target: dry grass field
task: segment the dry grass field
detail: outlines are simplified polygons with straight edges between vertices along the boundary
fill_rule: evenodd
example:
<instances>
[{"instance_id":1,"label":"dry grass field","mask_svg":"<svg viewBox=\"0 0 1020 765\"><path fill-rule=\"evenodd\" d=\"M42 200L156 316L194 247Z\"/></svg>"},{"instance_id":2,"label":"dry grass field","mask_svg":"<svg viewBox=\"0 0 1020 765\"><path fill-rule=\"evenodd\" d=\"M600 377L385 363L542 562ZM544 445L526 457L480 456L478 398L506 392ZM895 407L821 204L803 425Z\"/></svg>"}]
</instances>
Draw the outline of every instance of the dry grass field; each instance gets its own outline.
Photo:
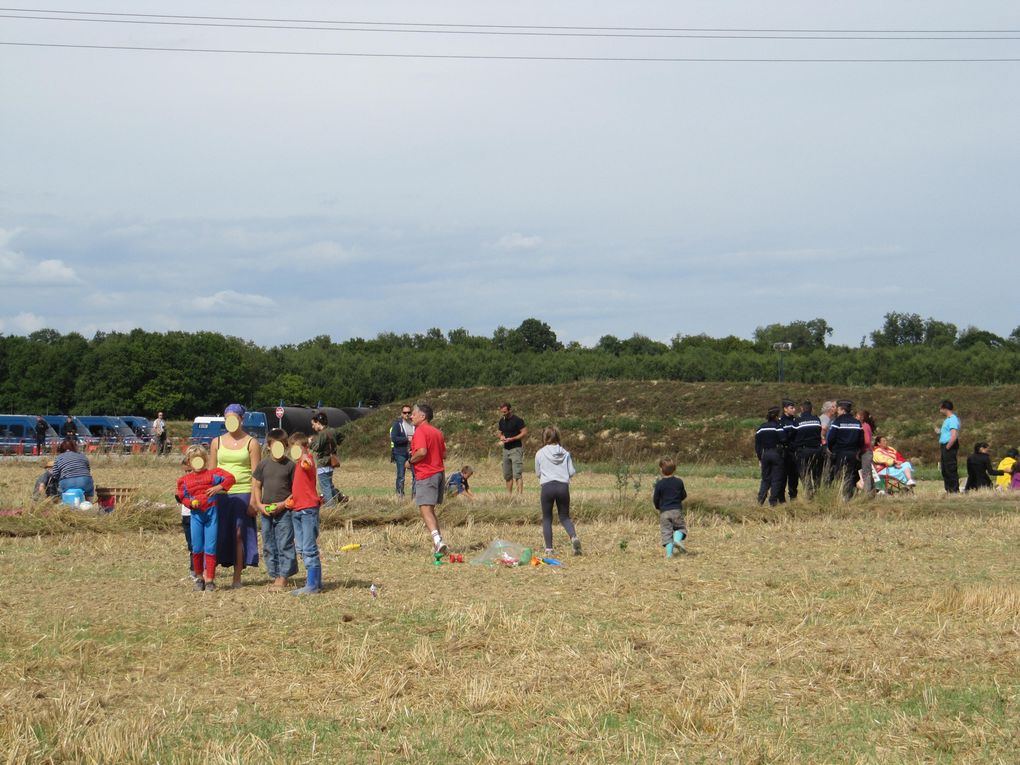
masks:
<instances>
[{"instance_id":1,"label":"dry grass field","mask_svg":"<svg viewBox=\"0 0 1020 765\"><path fill-rule=\"evenodd\" d=\"M27 491L39 465L0 462L0 509L29 508L23 515L0 517L0 761L11 763L469 762L1014 763L1020 761L1020 515L1013 496L941 497L934 481L923 481L916 496L840 503L829 495L776 512L758 510L751 498L757 483L747 470L699 466L684 476L692 499L690 554L668 562L661 555L648 471L581 470L572 488L585 556L568 556L565 535L556 529L562 568L493 569L465 564L432 566L427 537L413 510L388 498L392 466L379 460L347 463L338 482L353 502L328 517L323 535L325 594L300 599L267 591L264 571L247 570L241 590L192 593L183 542L170 496L176 472L172 462L141 458L95 460L98 484L144 487L136 500L106 517L31 505ZM529 478L524 501L507 504L495 463L482 463L472 485L479 499L449 503L442 514L449 543L470 559L497 537L540 546L535 480ZM339 551L349 541L364 545L356 553Z\"/></svg>"}]
</instances>

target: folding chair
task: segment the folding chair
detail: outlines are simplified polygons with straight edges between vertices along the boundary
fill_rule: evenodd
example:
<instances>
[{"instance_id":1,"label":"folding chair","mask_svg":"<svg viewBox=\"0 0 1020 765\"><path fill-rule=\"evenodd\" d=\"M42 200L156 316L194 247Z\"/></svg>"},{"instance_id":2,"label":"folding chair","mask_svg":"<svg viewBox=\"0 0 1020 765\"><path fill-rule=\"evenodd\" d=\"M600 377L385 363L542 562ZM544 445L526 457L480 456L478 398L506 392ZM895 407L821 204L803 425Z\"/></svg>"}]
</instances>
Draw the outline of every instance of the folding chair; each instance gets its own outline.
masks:
<instances>
[{"instance_id":1,"label":"folding chair","mask_svg":"<svg viewBox=\"0 0 1020 765\"><path fill-rule=\"evenodd\" d=\"M880 494L889 495L905 492L910 493L913 491L913 487L889 474L886 466L880 470L876 470L873 464L872 468L873 480L876 491Z\"/></svg>"}]
</instances>

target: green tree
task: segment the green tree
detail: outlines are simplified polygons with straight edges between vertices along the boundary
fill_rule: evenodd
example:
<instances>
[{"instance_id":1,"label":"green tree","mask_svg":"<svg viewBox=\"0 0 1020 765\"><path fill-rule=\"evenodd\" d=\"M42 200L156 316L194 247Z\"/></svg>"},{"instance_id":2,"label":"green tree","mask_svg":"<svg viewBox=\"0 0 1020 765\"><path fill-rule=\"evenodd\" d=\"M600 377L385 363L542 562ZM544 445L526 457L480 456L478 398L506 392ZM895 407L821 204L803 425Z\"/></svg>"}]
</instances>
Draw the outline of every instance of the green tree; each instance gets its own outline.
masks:
<instances>
[{"instance_id":1,"label":"green tree","mask_svg":"<svg viewBox=\"0 0 1020 765\"><path fill-rule=\"evenodd\" d=\"M998 349L1007 347L1007 340L990 332L969 326L960 333L955 343L956 347L965 349L980 345L990 348Z\"/></svg>"},{"instance_id":2,"label":"green tree","mask_svg":"<svg viewBox=\"0 0 1020 765\"><path fill-rule=\"evenodd\" d=\"M548 324L537 319L529 318L524 320L516 330L523 340L525 348L532 351L539 352L562 349L562 345L558 340L555 333Z\"/></svg>"},{"instance_id":3,"label":"green tree","mask_svg":"<svg viewBox=\"0 0 1020 765\"><path fill-rule=\"evenodd\" d=\"M640 334L636 333L628 339L621 342L621 352L632 355L659 355L668 352L669 348L663 343L659 342Z\"/></svg>"},{"instance_id":4,"label":"green tree","mask_svg":"<svg viewBox=\"0 0 1020 765\"><path fill-rule=\"evenodd\" d=\"M274 405L281 401L290 405L312 405L317 400L302 376L291 372L283 372L260 387L255 394L257 400L261 402L270 402L270 405Z\"/></svg>"},{"instance_id":5,"label":"green tree","mask_svg":"<svg viewBox=\"0 0 1020 765\"><path fill-rule=\"evenodd\" d=\"M613 335L603 335L598 341L595 347L598 350L614 355L620 355L623 345L619 338Z\"/></svg>"},{"instance_id":6,"label":"green tree","mask_svg":"<svg viewBox=\"0 0 1020 765\"><path fill-rule=\"evenodd\" d=\"M833 329L824 319L816 318L808 321L796 320L788 324L782 324L778 323L756 328L754 332L754 340L760 349L768 350L776 343L791 343L795 350L825 348L826 338L832 334Z\"/></svg>"},{"instance_id":7,"label":"green tree","mask_svg":"<svg viewBox=\"0 0 1020 765\"><path fill-rule=\"evenodd\" d=\"M871 333L871 339L874 347L893 347L907 345L921 345L924 341L925 329L923 319L916 313L911 314L891 312L884 315L884 323L882 328Z\"/></svg>"}]
</instances>

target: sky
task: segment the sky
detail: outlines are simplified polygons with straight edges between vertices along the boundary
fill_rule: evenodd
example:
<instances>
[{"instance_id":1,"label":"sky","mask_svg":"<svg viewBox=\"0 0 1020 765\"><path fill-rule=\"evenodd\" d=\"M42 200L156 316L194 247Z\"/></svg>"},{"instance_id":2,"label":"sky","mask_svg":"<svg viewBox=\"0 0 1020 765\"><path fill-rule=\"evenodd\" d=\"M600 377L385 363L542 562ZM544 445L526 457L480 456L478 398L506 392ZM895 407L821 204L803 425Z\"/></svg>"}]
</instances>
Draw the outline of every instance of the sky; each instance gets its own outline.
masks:
<instances>
[{"instance_id":1,"label":"sky","mask_svg":"<svg viewBox=\"0 0 1020 765\"><path fill-rule=\"evenodd\" d=\"M548 323L563 342L642 334L665 342L678 333L750 337L757 326L821 317L836 329L831 341L855 345L895 310L1008 335L1019 322L1010 267L1020 248L1020 40L851 40L759 39L788 33L710 33L730 38L578 37L583 27L671 29L824 30L1007 30L1020 39L1020 5L1010 0L824 3L815 2L518 0L513 3L265 0L76 0L39 4L16 4L50 13L0 10L0 42L103 47L0 46L0 333L125 331L212 330L272 346L329 334L334 339L463 327L479 336L534 316ZM185 26L182 20L88 13L289 19L274 26L345 26L339 30ZM1018 59L1012 62L591 61L577 58L672 59ZM108 46L371 54L367 56L246 54L112 49ZM545 35L465 34L524 30ZM443 56L512 56L514 60Z\"/></svg>"}]
</instances>

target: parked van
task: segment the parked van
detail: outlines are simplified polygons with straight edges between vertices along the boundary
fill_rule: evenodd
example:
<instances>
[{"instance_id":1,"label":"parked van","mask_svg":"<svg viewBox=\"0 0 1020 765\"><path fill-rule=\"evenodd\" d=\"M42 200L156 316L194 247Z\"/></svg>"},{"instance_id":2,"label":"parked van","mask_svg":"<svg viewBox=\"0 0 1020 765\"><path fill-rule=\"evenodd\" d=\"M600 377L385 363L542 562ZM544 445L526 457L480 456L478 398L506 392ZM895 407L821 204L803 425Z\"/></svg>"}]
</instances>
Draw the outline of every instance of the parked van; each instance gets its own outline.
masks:
<instances>
[{"instance_id":1,"label":"parked van","mask_svg":"<svg viewBox=\"0 0 1020 765\"><path fill-rule=\"evenodd\" d=\"M132 415L124 416L123 415L118 418L126 423L139 438L146 444L150 443L153 438L152 422L145 417Z\"/></svg>"},{"instance_id":2,"label":"parked van","mask_svg":"<svg viewBox=\"0 0 1020 765\"><path fill-rule=\"evenodd\" d=\"M36 445L35 433L36 421L36 415L0 415L0 453L9 454L21 453L26 454L34 454ZM58 435L49 424L46 436L46 450L56 447L61 442Z\"/></svg>"},{"instance_id":3,"label":"parked van","mask_svg":"<svg viewBox=\"0 0 1020 765\"><path fill-rule=\"evenodd\" d=\"M100 439L101 445L104 449L121 449L128 451L134 447L142 445L142 441L135 434L128 425L117 417L109 416L81 416L77 418L88 427L92 434Z\"/></svg>"},{"instance_id":4,"label":"parked van","mask_svg":"<svg viewBox=\"0 0 1020 765\"><path fill-rule=\"evenodd\" d=\"M200 416L194 418L190 443L208 446L212 440L226 432L225 419L221 416ZM242 423L243 429L250 435L256 438L261 444L265 444L267 432L266 416L261 412L250 411L244 415Z\"/></svg>"},{"instance_id":5,"label":"parked van","mask_svg":"<svg viewBox=\"0 0 1020 765\"><path fill-rule=\"evenodd\" d=\"M90 448L86 450L91 451L100 444L100 439L92 434L89 428L77 417L72 417L72 420L77 430L77 443ZM61 439L65 438L65 434L67 416L62 414L57 415L43 415L44 419L51 425Z\"/></svg>"}]
</instances>

